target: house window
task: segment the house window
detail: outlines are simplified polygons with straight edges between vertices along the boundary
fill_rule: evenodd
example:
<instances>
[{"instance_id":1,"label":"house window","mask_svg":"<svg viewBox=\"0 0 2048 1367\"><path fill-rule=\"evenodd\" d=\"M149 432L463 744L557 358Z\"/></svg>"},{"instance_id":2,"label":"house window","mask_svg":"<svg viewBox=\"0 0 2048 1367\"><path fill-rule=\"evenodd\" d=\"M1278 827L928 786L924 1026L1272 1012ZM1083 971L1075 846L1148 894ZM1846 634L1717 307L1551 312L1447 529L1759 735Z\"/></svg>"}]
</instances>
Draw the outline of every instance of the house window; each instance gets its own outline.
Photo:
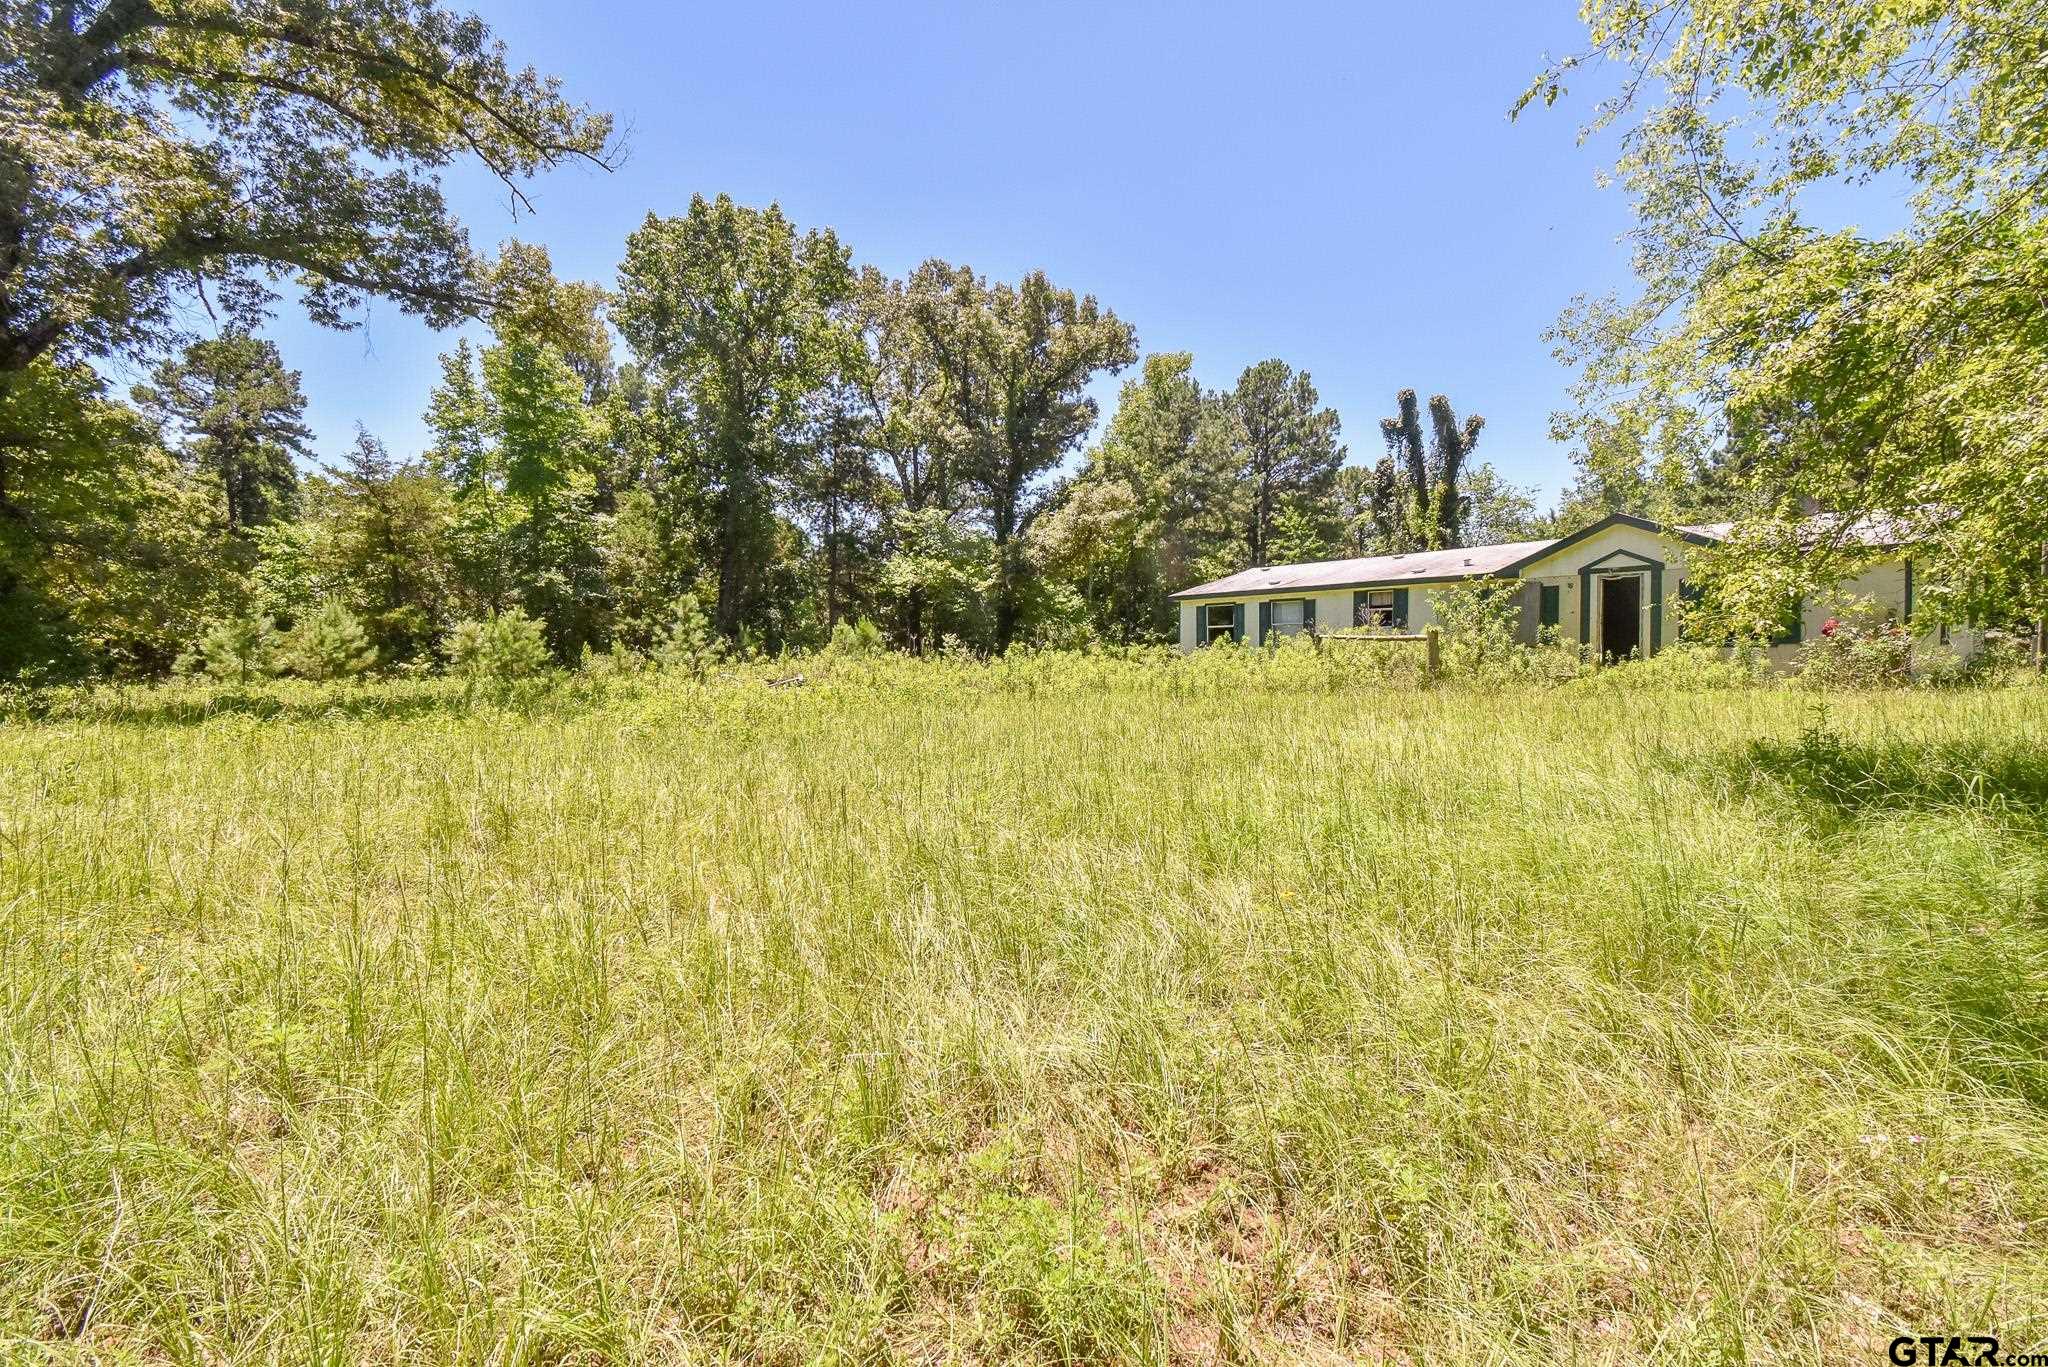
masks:
<instances>
[{"instance_id":1,"label":"house window","mask_svg":"<svg viewBox=\"0 0 2048 1367\"><path fill-rule=\"evenodd\" d=\"M1293 635L1301 631L1305 622L1305 602L1298 600L1279 600L1272 603L1270 623L1272 633L1277 636Z\"/></svg>"},{"instance_id":2,"label":"house window","mask_svg":"<svg viewBox=\"0 0 2048 1367\"><path fill-rule=\"evenodd\" d=\"M1390 628L1395 625L1395 593L1391 589L1366 591L1358 601L1355 626L1373 628Z\"/></svg>"},{"instance_id":3,"label":"house window","mask_svg":"<svg viewBox=\"0 0 2048 1367\"><path fill-rule=\"evenodd\" d=\"M1561 595L1560 586L1555 584L1544 584L1540 586L1539 609L1539 626L1547 628L1556 628L1560 622Z\"/></svg>"},{"instance_id":4,"label":"house window","mask_svg":"<svg viewBox=\"0 0 2048 1367\"><path fill-rule=\"evenodd\" d=\"M1237 615L1239 608L1235 605L1219 605L1210 605L1207 614L1207 636L1203 644L1211 644L1220 641L1231 641L1237 634Z\"/></svg>"}]
</instances>

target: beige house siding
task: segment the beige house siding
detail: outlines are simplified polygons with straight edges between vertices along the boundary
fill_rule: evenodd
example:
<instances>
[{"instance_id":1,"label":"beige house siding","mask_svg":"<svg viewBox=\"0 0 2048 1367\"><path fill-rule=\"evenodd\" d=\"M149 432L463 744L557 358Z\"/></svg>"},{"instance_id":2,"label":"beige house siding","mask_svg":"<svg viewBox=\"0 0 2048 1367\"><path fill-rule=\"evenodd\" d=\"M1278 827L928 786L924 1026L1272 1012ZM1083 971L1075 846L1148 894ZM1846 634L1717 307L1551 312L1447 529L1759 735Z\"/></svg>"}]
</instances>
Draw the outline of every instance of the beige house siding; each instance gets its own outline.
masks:
<instances>
[{"instance_id":1,"label":"beige house siding","mask_svg":"<svg viewBox=\"0 0 2048 1367\"><path fill-rule=\"evenodd\" d=\"M1635 577L1642 584L1639 637L1645 652L1679 642L1680 588L1685 579L1688 543L1685 537L1619 522L1546 552L1512 572L1524 582L1520 640L1536 640L1541 586L1557 587L1559 612L1557 640L1602 649L1600 622L1602 584L1614 578ZM1910 616L1918 628L1916 643L1929 648L1942 644L1942 629L1908 601L1908 561L1896 557L1875 563L1844 583L1836 594L1804 605L1800 643L1772 644L1766 652L1773 665L1790 666L1804 643L1815 639L1842 600L1868 597L1900 621ZM1319 631L1350 627L1354 589L1347 587L1187 600L1180 603L1180 648L1194 649L1198 603L1235 604L1245 613L1244 645L1256 645L1259 603L1313 597ZM1401 583L1410 596L1406 631L1419 632L1438 621L1430 594L1462 581ZM1948 632L1947 646L1967 655L1982 647L1982 631L1957 627Z\"/></svg>"},{"instance_id":2,"label":"beige house siding","mask_svg":"<svg viewBox=\"0 0 2048 1367\"><path fill-rule=\"evenodd\" d=\"M1555 550L1521 569L1521 577L1560 588L1558 639L1604 650L1600 622L1602 582L1609 579L1634 578L1640 583L1639 636L1644 654L1676 641L1679 586L1683 576L1683 541L1639 528L1620 524Z\"/></svg>"},{"instance_id":3,"label":"beige house siding","mask_svg":"<svg viewBox=\"0 0 2048 1367\"><path fill-rule=\"evenodd\" d=\"M1316 605L1316 626L1321 631L1349 628L1353 623L1353 588L1309 592L1282 592L1249 597L1221 597L1182 601L1179 605L1180 623L1179 628L1180 646L1183 651L1194 650L1198 606L1236 605L1244 612L1245 629L1242 645L1256 645L1259 603L1298 600L1311 597ZM1451 581L1399 585L1409 593L1409 619L1404 631L1417 632L1438 620L1428 597L1431 592L1453 586Z\"/></svg>"}]
</instances>

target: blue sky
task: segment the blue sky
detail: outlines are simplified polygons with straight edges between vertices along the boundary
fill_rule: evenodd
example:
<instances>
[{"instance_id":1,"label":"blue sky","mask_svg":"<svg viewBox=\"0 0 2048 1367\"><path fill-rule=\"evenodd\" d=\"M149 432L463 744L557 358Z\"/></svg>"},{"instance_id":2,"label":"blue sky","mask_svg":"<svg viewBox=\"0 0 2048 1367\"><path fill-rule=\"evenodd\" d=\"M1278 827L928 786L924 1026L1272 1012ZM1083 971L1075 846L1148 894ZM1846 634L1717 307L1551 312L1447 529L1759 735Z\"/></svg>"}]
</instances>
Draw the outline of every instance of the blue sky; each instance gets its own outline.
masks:
<instances>
[{"instance_id":1,"label":"blue sky","mask_svg":"<svg viewBox=\"0 0 2048 1367\"><path fill-rule=\"evenodd\" d=\"M563 170L532 188L538 212L514 220L504 190L469 168L450 174L450 197L480 246L514 235L548 245L560 275L612 283L625 237L649 213L680 214L694 191L780 204L800 226L831 226L859 260L899 274L936 255L1004 279L1041 267L1060 285L1093 295L1135 325L1143 351L1191 350L1202 380L1218 387L1268 355L1306 369L1342 418L1353 461L1378 458L1378 421L1405 385L1488 417L1481 453L1512 479L1554 493L1570 469L1545 427L1568 382L1540 335L1573 294L1626 284L1626 201L1595 183L1610 148L1576 142L1585 96L1510 124L1505 112L1545 57L1584 40L1570 0L1433 3L1085 4L798 3L557 5L485 0L478 8L519 60L561 76L570 93L613 112L631 151L620 171ZM454 343L381 304L358 332L328 333L285 309L269 331L303 377L323 455L340 455L359 420L400 453L419 450L437 354ZM1097 386L1107 417L1117 380Z\"/></svg>"}]
</instances>

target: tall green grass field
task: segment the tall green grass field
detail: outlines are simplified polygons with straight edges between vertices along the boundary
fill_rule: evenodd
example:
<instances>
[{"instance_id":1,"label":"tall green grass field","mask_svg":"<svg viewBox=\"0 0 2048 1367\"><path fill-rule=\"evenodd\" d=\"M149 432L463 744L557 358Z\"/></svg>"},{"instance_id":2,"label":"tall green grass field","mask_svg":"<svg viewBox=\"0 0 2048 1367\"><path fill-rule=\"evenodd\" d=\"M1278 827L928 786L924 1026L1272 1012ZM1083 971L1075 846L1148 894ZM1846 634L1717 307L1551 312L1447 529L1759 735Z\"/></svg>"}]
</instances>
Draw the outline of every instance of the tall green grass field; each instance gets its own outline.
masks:
<instances>
[{"instance_id":1,"label":"tall green grass field","mask_svg":"<svg viewBox=\"0 0 2048 1367\"><path fill-rule=\"evenodd\" d=\"M2048 1347L2048 697L2032 688L1814 698L1784 689L1396 688L1249 667L872 662L816 667L799 687L748 674L555 687L505 704L435 684L164 691L11 712L0 724L0 1355L10 1360L213 1363L1878 1361L1895 1335L1996 1333L2008 1351Z\"/></svg>"}]
</instances>

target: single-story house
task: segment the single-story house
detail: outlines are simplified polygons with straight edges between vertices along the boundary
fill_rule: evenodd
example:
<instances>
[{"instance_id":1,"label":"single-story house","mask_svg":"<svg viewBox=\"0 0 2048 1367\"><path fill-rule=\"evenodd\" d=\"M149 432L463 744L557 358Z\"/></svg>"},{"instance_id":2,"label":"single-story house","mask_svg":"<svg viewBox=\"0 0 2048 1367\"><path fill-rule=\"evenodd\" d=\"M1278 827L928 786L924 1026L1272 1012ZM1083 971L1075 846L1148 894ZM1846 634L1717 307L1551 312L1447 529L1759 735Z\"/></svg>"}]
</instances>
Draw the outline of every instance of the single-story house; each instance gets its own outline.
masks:
<instances>
[{"instance_id":1,"label":"single-story house","mask_svg":"<svg viewBox=\"0 0 2048 1367\"><path fill-rule=\"evenodd\" d=\"M1436 620L1429 592L1479 580L1520 580L1520 640L1534 644L1545 627L1610 659L1653 654L1677 637L1677 606L1684 591L1686 549L1724 539L1730 525L1667 526L1626 514L1613 514L1562 538L1468 548L1253 568L1175 593L1182 651L1225 640L1248 645L1305 630L1363 628L1417 633ZM1905 623L1914 618L1913 564L1879 524L1851 528L1848 536L1872 550L1873 562L1841 587L1849 595L1869 598ZM1807 601L1769 646L1774 662L1787 663L1826 623L1827 605ZM1947 644L1966 653L1976 647L1975 634L1928 621L1923 634L1928 643Z\"/></svg>"}]
</instances>

